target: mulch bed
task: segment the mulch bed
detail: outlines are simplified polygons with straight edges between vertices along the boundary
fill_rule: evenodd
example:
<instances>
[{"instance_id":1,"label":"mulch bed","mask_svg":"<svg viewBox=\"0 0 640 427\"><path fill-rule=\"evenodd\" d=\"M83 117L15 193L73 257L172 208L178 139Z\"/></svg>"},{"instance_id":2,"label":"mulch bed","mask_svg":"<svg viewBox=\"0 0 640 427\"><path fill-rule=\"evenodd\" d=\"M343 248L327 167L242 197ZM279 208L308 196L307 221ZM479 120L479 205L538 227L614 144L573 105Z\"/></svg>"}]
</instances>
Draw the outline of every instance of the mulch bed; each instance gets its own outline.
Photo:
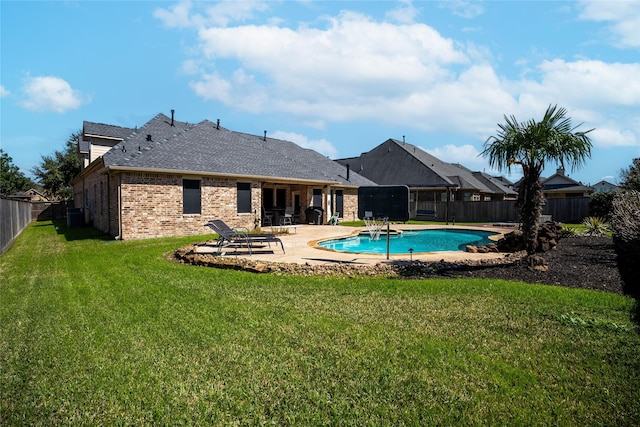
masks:
<instances>
[{"instance_id":1,"label":"mulch bed","mask_svg":"<svg viewBox=\"0 0 640 427\"><path fill-rule=\"evenodd\" d=\"M497 266L462 268L447 272L448 276L463 277L474 277L519 280L529 283L537 283L612 292L621 294L625 293L625 285L618 268L612 237L573 237L561 239L556 248L541 255L548 267L547 271L540 271L530 268L525 262L518 262Z\"/></svg>"},{"instance_id":2,"label":"mulch bed","mask_svg":"<svg viewBox=\"0 0 640 427\"><path fill-rule=\"evenodd\" d=\"M530 267L523 261L524 253L506 254L504 258L488 261L440 262L398 262L390 264L364 265L342 264L318 265L283 263L271 263L238 258L220 257L195 253L194 246L179 249L173 256L180 262L198 265L266 273L305 275L327 275L352 277L379 276L404 278L459 277L490 278L510 280L518 280L526 282L628 294L628 288L634 283L625 283L618 268L617 259L612 238L608 237L583 237L561 238L557 247L541 255L547 267L545 272Z\"/></svg>"}]
</instances>

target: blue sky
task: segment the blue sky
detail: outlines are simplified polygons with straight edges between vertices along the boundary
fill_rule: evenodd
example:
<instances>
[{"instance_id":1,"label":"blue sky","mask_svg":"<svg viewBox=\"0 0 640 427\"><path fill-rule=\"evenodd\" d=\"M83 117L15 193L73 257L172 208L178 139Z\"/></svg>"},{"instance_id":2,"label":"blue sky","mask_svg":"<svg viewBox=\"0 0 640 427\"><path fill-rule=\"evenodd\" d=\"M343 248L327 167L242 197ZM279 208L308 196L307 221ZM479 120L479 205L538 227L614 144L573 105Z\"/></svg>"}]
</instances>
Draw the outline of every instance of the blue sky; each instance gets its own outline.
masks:
<instances>
[{"instance_id":1,"label":"blue sky","mask_svg":"<svg viewBox=\"0 0 640 427\"><path fill-rule=\"evenodd\" d=\"M129 127L140 126L160 112L169 115L173 108L179 121L219 120L228 129L290 140L334 158L351 157L370 150L389 138L403 138L444 160L497 174L479 154L487 138L495 134L506 113L520 120L540 119L549 104L563 106L580 130L592 129L593 155L580 170L566 172L575 179L590 185L604 179L615 183L634 157L640 157L640 1L412 1L238 1L234 2L102 1L0 1L0 146L27 175L42 157L62 148L71 134L81 129L83 120ZM522 175L520 169L500 173L515 181ZM547 165L544 176L553 174L557 165Z\"/></svg>"}]
</instances>

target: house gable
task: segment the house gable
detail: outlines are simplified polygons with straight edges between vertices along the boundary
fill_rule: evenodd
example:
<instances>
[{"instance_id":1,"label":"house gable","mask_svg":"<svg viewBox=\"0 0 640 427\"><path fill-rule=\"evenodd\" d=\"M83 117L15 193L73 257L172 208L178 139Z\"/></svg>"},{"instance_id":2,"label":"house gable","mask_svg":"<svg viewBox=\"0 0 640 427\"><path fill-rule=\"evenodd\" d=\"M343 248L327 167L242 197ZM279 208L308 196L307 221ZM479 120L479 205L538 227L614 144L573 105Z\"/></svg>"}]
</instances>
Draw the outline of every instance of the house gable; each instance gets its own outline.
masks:
<instances>
[{"instance_id":1,"label":"house gable","mask_svg":"<svg viewBox=\"0 0 640 427\"><path fill-rule=\"evenodd\" d=\"M585 186L581 183L566 176L563 168L558 168L555 174L545 179L541 179L543 190L545 197L552 198L586 197L593 192L592 188Z\"/></svg>"},{"instance_id":2,"label":"house gable","mask_svg":"<svg viewBox=\"0 0 640 427\"><path fill-rule=\"evenodd\" d=\"M592 186L595 192L610 192L618 190L618 186L609 182L605 180L602 180Z\"/></svg>"},{"instance_id":3,"label":"house gable","mask_svg":"<svg viewBox=\"0 0 640 427\"><path fill-rule=\"evenodd\" d=\"M370 151L362 154L358 157L337 160L340 164L349 165L351 169L363 175L380 185L407 185L411 187L432 187L443 188L455 186L446 176L439 174L436 169L427 167L425 163L399 145L397 141L389 139ZM441 162L434 158L434 162Z\"/></svg>"},{"instance_id":4,"label":"house gable","mask_svg":"<svg viewBox=\"0 0 640 427\"><path fill-rule=\"evenodd\" d=\"M134 132L134 129L85 121L84 120L82 135L78 142L79 153L83 161L84 168L92 162L101 157L118 143L126 138Z\"/></svg>"}]
</instances>

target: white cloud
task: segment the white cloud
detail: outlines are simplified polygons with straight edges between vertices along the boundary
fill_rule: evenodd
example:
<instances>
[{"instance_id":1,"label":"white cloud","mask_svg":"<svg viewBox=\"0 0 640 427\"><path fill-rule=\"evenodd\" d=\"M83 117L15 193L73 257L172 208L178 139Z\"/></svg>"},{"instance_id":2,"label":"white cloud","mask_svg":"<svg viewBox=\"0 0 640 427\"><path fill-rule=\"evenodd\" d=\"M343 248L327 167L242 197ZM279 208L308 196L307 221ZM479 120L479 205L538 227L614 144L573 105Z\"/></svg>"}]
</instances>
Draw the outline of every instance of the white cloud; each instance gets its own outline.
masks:
<instances>
[{"instance_id":1,"label":"white cloud","mask_svg":"<svg viewBox=\"0 0 640 427\"><path fill-rule=\"evenodd\" d=\"M487 164L486 160L481 155L477 148L469 144L459 146L448 144L444 146L431 149L421 148L441 160L450 163L459 163L474 171L479 170L481 171L486 168Z\"/></svg>"},{"instance_id":2,"label":"white cloud","mask_svg":"<svg viewBox=\"0 0 640 427\"><path fill-rule=\"evenodd\" d=\"M640 145L639 119L637 113L640 109L640 64L605 63L601 61L585 60L570 62L557 59L550 61L545 61L538 66L539 80L525 80L514 83L513 92L518 94L518 110L514 111L523 117L541 117L548 104L557 104L567 109L574 125L585 123L578 130L597 129L591 134L594 145L606 147Z\"/></svg>"},{"instance_id":3,"label":"white cloud","mask_svg":"<svg viewBox=\"0 0 640 427\"><path fill-rule=\"evenodd\" d=\"M6 89L3 85L0 85L0 98L9 96L10 95L10 91Z\"/></svg>"},{"instance_id":4,"label":"white cloud","mask_svg":"<svg viewBox=\"0 0 640 427\"><path fill-rule=\"evenodd\" d=\"M441 3L441 7L443 7L451 10L454 15L467 19L471 19L481 15L484 13L484 7L481 1L473 0L475 1L450 0Z\"/></svg>"},{"instance_id":5,"label":"white cloud","mask_svg":"<svg viewBox=\"0 0 640 427\"><path fill-rule=\"evenodd\" d=\"M598 146L608 148L640 145L640 141L637 134L636 134L629 129L620 129L616 127L600 127L589 133L594 146Z\"/></svg>"},{"instance_id":6,"label":"white cloud","mask_svg":"<svg viewBox=\"0 0 640 427\"><path fill-rule=\"evenodd\" d=\"M224 27L233 22L242 22L253 18L256 11L265 11L268 7L267 3L260 1L254 1L244 0L242 1L222 1L206 7L203 13L194 12L193 3L188 1L179 3L168 9L160 8L154 11L153 16L163 22L164 25L169 28L187 28L191 27L200 28L209 25L222 26Z\"/></svg>"},{"instance_id":7,"label":"white cloud","mask_svg":"<svg viewBox=\"0 0 640 427\"><path fill-rule=\"evenodd\" d=\"M293 142L302 147L305 148L311 149L331 158L336 158L338 151L330 142L324 139L314 140L310 140L305 136L297 133L282 131L276 131L269 137L271 137L288 141Z\"/></svg>"},{"instance_id":8,"label":"white cloud","mask_svg":"<svg viewBox=\"0 0 640 427\"><path fill-rule=\"evenodd\" d=\"M191 9L192 5L191 2L182 2L176 4L169 9L163 9L161 8L157 9L153 12L153 16L163 22L164 25L169 28L185 28L193 26L198 26L203 24L203 19L201 15L197 14L191 15Z\"/></svg>"},{"instance_id":9,"label":"white cloud","mask_svg":"<svg viewBox=\"0 0 640 427\"><path fill-rule=\"evenodd\" d=\"M50 76L42 76L38 77L28 77L22 89L25 96L21 103L24 108L35 111L43 111L61 113L78 108L83 104L82 95L71 87L68 82L58 77Z\"/></svg>"},{"instance_id":10,"label":"white cloud","mask_svg":"<svg viewBox=\"0 0 640 427\"><path fill-rule=\"evenodd\" d=\"M413 4L411 0L400 0L399 4L397 8L390 11L386 14L387 18L395 22L403 24L408 24L413 23L416 17L419 13L419 11Z\"/></svg>"},{"instance_id":11,"label":"white cloud","mask_svg":"<svg viewBox=\"0 0 640 427\"><path fill-rule=\"evenodd\" d=\"M550 103L566 107L575 124L585 122L584 129L601 128L593 143L610 146L635 145L640 141L639 126L628 117L636 117L640 104L640 63L609 63L597 60L579 60L551 59L525 65L529 71L524 77L508 78L497 73L495 58L486 46L460 43L445 37L428 25L410 22L412 14L394 15L400 8L410 12L413 4L406 2L386 16L403 23L379 22L364 14L344 10L336 16L323 17L320 23L302 25L292 28L270 24L226 26L231 20L216 25L192 11L189 18L176 11L176 22L200 21L207 24L198 27L198 55L185 61L183 71L193 76L190 86L199 97L223 103L230 108L253 113L283 113L321 130L330 122L375 121L409 129L464 134L482 142L495 132L505 113L521 120L541 117ZM446 7L467 8L466 16L483 13L483 4L459 2ZM233 20L247 19L263 6L253 3L235 14Z\"/></svg>"},{"instance_id":12,"label":"white cloud","mask_svg":"<svg viewBox=\"0 0 640 427\"><path fill-rule=\"evenodd\" d=\"M631 0L612 1L592 0L582 0L580 4L581 11L579 15L579 19L598 22L605 22L609 24L607 28L611 34L613 44L617 47L622 48L635 48L640 47L640 2Z\"/></svg>"},{"instance_id":13,"label":"white cloud","mask_svg":"<svg viewBox=\"0 0 640 427\"><path fill-rule=\"evenodd\" d=\"M249 105L254 112L279 111L294 114L309 121L326 120L339 121L379 118L382 111L387 112L389 120L395 120L393 116L397 115L392 106L406 104L418 92L427 90L438 82L456 78L450 68L467 63L470 59L448 39L442 37L430 27L423 24L397 25L375 22L361 14L345 12L334 18L329 18L327 29L303 27L296 30L269 26L243 26L228 28L211 27L199 31L203 57L215 71L204 74L190 86L206 99L216 99L236 108ZM240 63L235 70L225 72L221 65L223 59L234 59ZM222 85L228 90L223 97L218 91ZM212 74L217 82L212 84Z\"/></svg>"},{"instance_id":14,"label":"white cloud","mask_svg":"<svg viewBox=\"0 0 640 427\"><path fill-rule=\"evenodd\" d=\"M541 86L549 97L552 93L561 95L564 101L575 105L584 104L606 106L616 105L625 106L640 106L640 99L638 95L640 91L640 64L607 63L594 60L584 60L569 62L559 59L549 61L545 61L538 67L542 74Z\"/></svg>"}]
</instances>

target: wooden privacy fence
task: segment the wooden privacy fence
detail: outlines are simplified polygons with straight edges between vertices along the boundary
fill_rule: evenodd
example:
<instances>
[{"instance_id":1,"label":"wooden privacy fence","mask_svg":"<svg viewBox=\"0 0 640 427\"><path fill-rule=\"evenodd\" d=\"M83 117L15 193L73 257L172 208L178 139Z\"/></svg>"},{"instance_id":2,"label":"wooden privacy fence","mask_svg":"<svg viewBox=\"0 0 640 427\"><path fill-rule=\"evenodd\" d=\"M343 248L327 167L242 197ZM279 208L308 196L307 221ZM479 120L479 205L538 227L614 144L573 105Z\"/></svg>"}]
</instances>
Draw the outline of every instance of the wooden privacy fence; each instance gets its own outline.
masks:
<instances>
[{"instance_id":1,"label":"wooden privacy fence","mask_svg":"<svg viewBox=\"0 0 640 427\"><path fill-rule=\"evenodd\" d=\"M579 198L555 199L550 199L546 200L546 204L543 209L543 214L551 215L553 220L561 222L572 223L579 223L586 217L590 216L589 207L590 197L581 197Z\"/></svg>"},{"instance_id":2,"label":"wooden privacy fence","mask_svg":"<svg viewBox=\"0 0 640 427\"><path fill-rule=\"evenodd\" d=\"M10 199L0 199L0 254L6 251L15 239L32 221L55 220L64 220L66 217L67 208L73 206L73 202L45 202L37 201L33 202Z\"/></svg>"},{"instance_id":3,"label":"wooden privacy fence","mask_svg":"<svg viewBox=\"0 0 640 427\"><path fill-rule=\"evenodd\" d=\"M54 220L64 220L66 217L67 208L73 207L73 202L51 202L36 201L32 202L32 216L35 221Z\"/></svg>"},{"instance_id":4,"label":"wooden privacy fence","mask_svg":"<svg viewBox=\"0 0 640 427\"><path fill-rule=\"evenodd\" d=\"M519 222L520 215L515 201L494 201L474 202L466 201L440 202L426 202L418 202L416 210L435 210L435 221L446 221L448 209L448 221L467 222ZM551 215L553 221L569 223L579 223L589 215L589 197L560 199L547 199L542 211L544 215ZM415 210L410 217L415 218Z\"/></svg>"},{"instance_id":5,"label":"wooden privacy fence","mask_svg":"<svg viewBox=\"0 0 640 427\"><path fill-rule=\"evenodd\" d=\"M14 240L29 224L32 220L32 207L30 202L6 199L0 199L0 253L4 253L10 246Z\"/></svg>"}]
</instances>

